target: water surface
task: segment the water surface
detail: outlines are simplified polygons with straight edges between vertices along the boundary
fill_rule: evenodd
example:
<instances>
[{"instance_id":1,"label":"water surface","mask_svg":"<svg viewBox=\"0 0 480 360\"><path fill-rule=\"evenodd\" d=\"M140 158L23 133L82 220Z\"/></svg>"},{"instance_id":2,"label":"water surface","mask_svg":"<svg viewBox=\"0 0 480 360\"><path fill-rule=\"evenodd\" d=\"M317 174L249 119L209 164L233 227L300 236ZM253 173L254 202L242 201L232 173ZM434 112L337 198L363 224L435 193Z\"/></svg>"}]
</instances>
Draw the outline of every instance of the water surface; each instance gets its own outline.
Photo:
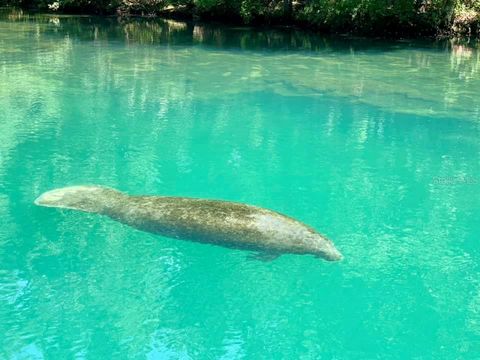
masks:
<instances>
[{"instance_id":1,"label":"water surface","mask_svg":"<svg viewBox=\"0 0 480 360\"><path fill-rule=\"evenodd\" d=\"M480 53L475 43L415 41L390 42L321 37L296 30L257 30L158 20L124 20L83 17L28 16L10 12L2 15L0 26L0 359L477 359L480 352ZM334 241L346 258L340 263L330 263L307 256L288 255L271 262L251 261L246 252L158 237L94 215L35 207L32 200L45 190L75 184L102 184L135 194L179 195L240 201L281 211L316 227Z\"/></svg>"}]
</instances>

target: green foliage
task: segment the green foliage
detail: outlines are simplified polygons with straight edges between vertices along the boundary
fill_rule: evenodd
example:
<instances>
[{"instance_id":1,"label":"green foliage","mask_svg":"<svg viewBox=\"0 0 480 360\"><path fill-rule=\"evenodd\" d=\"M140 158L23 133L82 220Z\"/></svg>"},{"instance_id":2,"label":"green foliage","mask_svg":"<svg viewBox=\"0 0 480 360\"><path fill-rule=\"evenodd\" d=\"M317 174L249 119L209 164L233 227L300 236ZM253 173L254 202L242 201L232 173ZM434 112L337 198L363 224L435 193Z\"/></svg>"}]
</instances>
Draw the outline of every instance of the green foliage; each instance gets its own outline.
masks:
<instances>
[{"instance_id":1,"label":"green foliage","mask_svg":"<svg viewBox=\"0 0 480 360\"><path fill-rule=\"evenodd\" d=\"M291 9L292 0L194 0L195 7L200 15L208 14L217 17L222 16L231 17L235 17L242 20L245 23L260 22L267 23L273 20L280 20L285 14L285 9Z\"/></svg>"},{"instance_id":2,"label":"green foliage","mask_svg":"<svg viewBox=\"0 0 480 360\"><path fill-rule=\"evenodd\" d=\"M290 0L0 0L0 5L6 4L52 11L95 13L114 13L150 15L159 13L167 9L175 11L181 8L202 17L231 21L240 21L244 23L298 23L332 32L351 32L380 35L395 34L433 34L458 29L470 33L480 24L480 0L298 0L294 2Z\"/></svg>"},{"instance_id":3,"label":"green foliage","mask_svg":"<svg viewBox=\"0 0 480 360\"><path fill-rule=\"evenodd\" d=\"M222 18L238 17L240 13L240 2L233 0L194 0L193 3L197 12L201 15L208 17L217 17Z\"/></svg>"},{"instance_id":4,"label":"green foliage","mask_svg":"<svg viewBox=\"0 0 480 360\"><path fill-rule=\"evenodd\" d=\"M110 13L116 9L121 4L122 0L61 0L57 0L62 10L70 12L77 12L100 13Z\"/></svg>"},{"instance_id":5,"label":"green foliage","mask_svg":"<svg viewBox=\"0 0 480 360\"><path fill-rule=\"evenodd\" d=\"M313 0L307 2L299 12L297 18L303 22L315 25L319 27L335 31L355 30L361 32L396 32L415 31L430 32L439 27L447 25L451 20L455 0L434 0L426 1L404 0Z\"/></svg>"},{"instance_id":6,"label":"green foliage","mask_svg":"<svg viewBox=\"0 0 480 360\"><path fill-rule=\"evenodd\" d=\"M255 18L261 17L268 8L268 4L266 1L258 0L242 0L241 3L240 13L245 22L251 22Z\"/></svg>"},{"instance_id":7,"label":"green foliage","mask_svg":"<svg viewBox=\"0 0 480 360\"><path fill-rule=\"evenodd\" d=\"M166 6L168 2L165 0L122 0L120 4L119 8L125 12L137 14L143 14L147 15L150 14L154 14L160 9Z\"/></svg>"}]
</instances>

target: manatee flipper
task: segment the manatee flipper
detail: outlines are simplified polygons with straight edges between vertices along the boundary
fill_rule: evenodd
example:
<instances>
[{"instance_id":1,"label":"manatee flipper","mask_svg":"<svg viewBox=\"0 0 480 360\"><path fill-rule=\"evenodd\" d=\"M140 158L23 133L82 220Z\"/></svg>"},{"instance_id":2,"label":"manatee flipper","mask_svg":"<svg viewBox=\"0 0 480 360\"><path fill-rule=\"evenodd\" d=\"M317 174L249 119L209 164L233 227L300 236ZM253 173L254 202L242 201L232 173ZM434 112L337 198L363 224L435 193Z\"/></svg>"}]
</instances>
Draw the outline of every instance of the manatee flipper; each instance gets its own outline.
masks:
<instances>
[{"instance_id":1,"label":"manatee flipper","mask_svg":"<svg viewBox=\"0 0 480 360\"><path fill-rule=\"evenodd\" d=\"M269 262L274 260L280 256L282 254L271 252L260 252L258 253L250 254L247 258L250 260L256 260L264 262Z\"/></svg>"},{"instance_id":2,"label":"manatee flipper","mask_svg":"<svg viewBox=\"0 0 480 360\"><path fill-rule=\"evenodd\" d=\"M96 186L72 186L52 190L44 193L36 199L34 203L39 206L62 208L102 214L120 197L122 196L122 193L116 190L104 187Z\"/></svg>"}]
</instances>

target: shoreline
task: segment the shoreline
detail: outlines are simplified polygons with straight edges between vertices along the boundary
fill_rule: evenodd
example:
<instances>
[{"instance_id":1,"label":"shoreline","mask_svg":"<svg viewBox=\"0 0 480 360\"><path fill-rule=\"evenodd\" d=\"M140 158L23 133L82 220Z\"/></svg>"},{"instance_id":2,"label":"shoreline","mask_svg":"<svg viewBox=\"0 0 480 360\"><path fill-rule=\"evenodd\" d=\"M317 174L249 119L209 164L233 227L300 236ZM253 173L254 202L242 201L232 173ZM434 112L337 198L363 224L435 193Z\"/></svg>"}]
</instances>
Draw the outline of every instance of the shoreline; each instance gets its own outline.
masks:
<instances>
[{"instance_id":1,"label":"shoreline","mask_svg":"<svg viewBox=\"0 0 480 360\"><path fill-rule=\"evenodd\" d=\"M292 18L288 21L284 18L272 18L264 22L256 20L246 24L239 17L231 16L224 17L201 14L194 8L168 6L153 13L123 11L117 8L117 11L100 13L83 11L53 11L49 9L32 9L9 6L0 7L2 10L21 11L26 15L73 16L92 16L102 18L141 19L167 19L181 21L199 21L203 23L234 27L248 27L256 29L288 29L301 30L315 33L321 36L359 37L369 39L403 40L428 39L436 40L447 39L469 39L476 40L480 39L480 13L471 13L454 18L447 29L438 29L434 32L423 29L408 28L393 30L387 30L380 34L376 31L359 30L354 28L338 30L326 27L320 27L314 24Z\"/></svg>"}]
</instances>

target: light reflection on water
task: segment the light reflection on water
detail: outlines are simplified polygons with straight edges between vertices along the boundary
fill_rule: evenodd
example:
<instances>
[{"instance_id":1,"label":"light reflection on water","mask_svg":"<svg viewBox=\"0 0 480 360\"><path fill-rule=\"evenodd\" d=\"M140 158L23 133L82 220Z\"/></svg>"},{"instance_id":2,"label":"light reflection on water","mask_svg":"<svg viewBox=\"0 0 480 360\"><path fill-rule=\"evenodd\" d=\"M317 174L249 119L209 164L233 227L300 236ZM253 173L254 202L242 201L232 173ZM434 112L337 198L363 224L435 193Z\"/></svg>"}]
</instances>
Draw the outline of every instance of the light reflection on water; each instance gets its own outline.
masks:
<instances>
[{"instance_id":1,"label":"light reflection on water","mask_svg":"<svg viewBox=\"0 0 480 360\"><path fill-rule=\"evenodd\" d=\"M259 31L221 28L167 21L119 21L68 17L25 17L18 15L0 23L0 295L0 357L53 358L306 358L473 358L480 351L479 284L478 280L479 182L437 181L449 178L480 177L478 49L459 43L393 43L327 39L295 31ZM329 264L310 257L286 256L269 263L248 261L244 252L206 246L153 236L93 215L37 208L31 203L38 194L51 188L82 183L100 183L133 193L194 196L244 201L285 212L316 227L333 239L346 258L341 264Z\"/></svg>"}]
</instances>

